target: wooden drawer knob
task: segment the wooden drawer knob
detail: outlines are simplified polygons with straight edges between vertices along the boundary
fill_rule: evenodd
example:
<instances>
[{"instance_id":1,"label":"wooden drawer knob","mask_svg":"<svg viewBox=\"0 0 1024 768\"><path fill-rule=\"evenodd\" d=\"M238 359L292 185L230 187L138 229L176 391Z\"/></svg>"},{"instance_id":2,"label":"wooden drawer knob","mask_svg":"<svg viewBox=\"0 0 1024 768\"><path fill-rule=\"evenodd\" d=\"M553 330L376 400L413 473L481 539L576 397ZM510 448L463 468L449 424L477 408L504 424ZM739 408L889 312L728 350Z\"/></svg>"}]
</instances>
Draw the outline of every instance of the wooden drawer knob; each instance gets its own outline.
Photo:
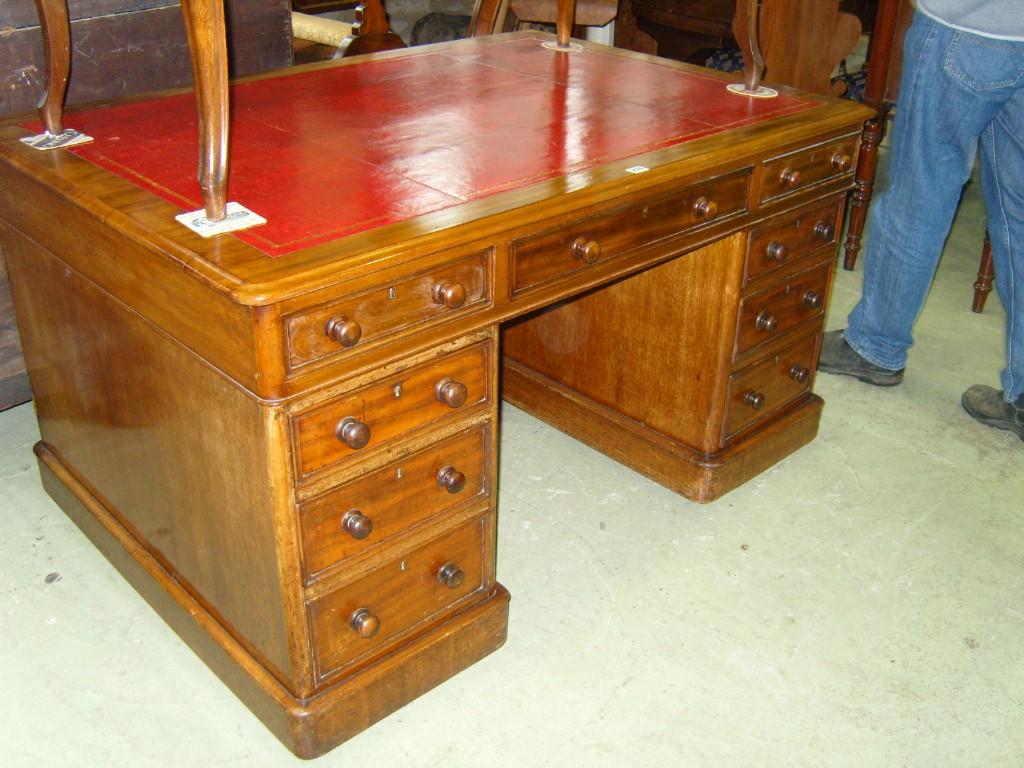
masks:
<instances>
[{"instance_id":1,"label":"wooden drawer knob","mask_svg":"<svg viewBox=\"0 0 1024 768\"><path fill-rule=\"evenodd\" d=\"M744 396L744 403L754 410L760 410L764 404L765 400L764 395L753 390L748 390Z\"/></svg>"},{"instance_id":2,"label":"wooden drawer knob","mask_svg":"<svg viewBox=\"0 0 1024 768\"><path fill-rule=\"evenodd\" d=\"M718 206L716 202L701 195L693 204L693 211L697 218L704 221L708 221L716 217L718 213Z\"/></svg>"},{"instance_id":3,"label":"wooden drawer knob","mask_svg":"<svg viewBox=\"0 0 1024 768\"><path fill-rule=\"evenodd\" d=\"M809 308L815 310L820 309L823 304L823 296L819 293L813 290L807 290L803 297L803 303Z\"/></svg>"},{"instance_id":4,"label":"wooden drawer knob","mask_svg":"<svg viewBox=\"0 0 1024 768\"><path fill-rule=\"evenodd\" d=\"M466 477L463 473L457 470L452 466L448 465L441 468L438 473L437 478L438 485L446 490L451 494L455 494L460 492L465 488Z\"/></svg>"},{"instance_id":5,"label":"wooden drawer knob","mask_svg":"<svg viewBox=\"0 0 1024 768\"><path fill-rule=\"evenodd\" d=\"M819 221L815 226L813 231L815 235L825 242L830 242L833 240L835 233L835 229L832 224L824 221Z\"/></svg>"},{"instance_id":6,"label":"wooden drawer knob","mask_svg":"<svg viewBox=\"0 0 1024 768\"><path fill-rule=\"evenodd\" d=\"M571 250L574 257L588 264L592 264L600 258L601 252L600 244L594 240L589 240L583 237L578 237L573 242L571 246Z\"/></svg>"},{"instance_id":7,"label":"wooden drawer knob","mask_svg":"<svg viewBox=\"0 0 1024 768\"><path fill-rule=\"evenodd\" d=\"M327 323L325 327L326 335L334 341L344 347L352 347L360 340L362 331L361 326L356 321L343 315L332 317Z\"/></svg>"},{"instance_id":8,"label":"wooden drawer knob","mask_svg":"<svg viewBox=\"0 0 1024 768\"><path fill-rule=\"evenodd\" d=\"M778 324L777 318L766 310L764 310L755 318L755 325L758 330L768 332L772 332L777 328Z\"/></svg>"},{"instance_id":9,"label":"wooden drawer knob","mask_svg":"<svg viewBox=\"0 0 1024 768\"><path fill-rule=\"evenodd\" d=\"M466 297L466 290L462 284L455 282L443 282L435 283L432 294L435 303L440 304L450 309L455 309L460 307L465 303Z\"/></svg>"},{"instance_id":10,"label":"wooden drawer knob","mask_svg":"<svg viewBox=\"0 0 1024 768\"><path fill-rule=\"evenodd\" d=\"M339 423L336 430L336 435L339 440L347 445L354 450L362 449L369 441L371 434L369 426L353 417L345 417Z\"/></svg>"},{"instance_id":11,"label":"wooden drawer knob","mask_svg":"<svg viewBox=\"0 0 1024 768\"><path fill-rule=\"evenodd\" d=\"M371 519L358 510L350 510L343 515L342 522L342 529L353 538L357 540L362 540L368 537L373 529L373 524Z\"/></svg>"},{"instance_id":12,"label":"wooden drawer knob","mask_svg":"<svg viewBox=\"0 0 1024 768\"><path fill-rule=\"evenodd\" d=\"M461 586L465 578L465 573L455 562L448 562L439 569L437 573L437 581L441 584L451 589Z\"/></svg>"},{"instance_id":13,"label":"wooden drawer knob","mask_svg":"<svg viewBox=\"0 0 1024 768\"><path fill-rule=\"evenodd\" d=\"M446 377L438 381L435 387L435 393L436 399L452 408L457 408L463 405L467 398L467 389L464 384L449 377Z\"/></svg>"},{"instance_id":14,"label":"wooden drawer knob","mask_svg":"<svg viewBox=\"0 0 1024 768\"><path fill-rule=\"evenodd\" d=\"M840 172L844 172L850 169L852 165L852 157L848 154L837 152L831 157L830 162L831 168L835 171Z\"/></svg>"},{"instance_id":15,"label":"wooden drawer knob","mask_svg":"<svg viewBox=\"0 0 1024 768\"><path fill-rule=\"evenodd\" d=\"M782 185L791 189L794 189L800 186L802 178L800 173L798 170L786 167L780 174L779 180Z\"/></svg>"},{"instance_id":16,"label":"wooden drawer knob","mask_svg":"<svg viewBox=\"0 0 1024 768\"><path fill-rule=\"evenodd\" d=\"M361 638L368 639L373 637L378 634L381 625L379 618L366 608L362 608L354 611L350 618L350 626Z\"/></svg>"},{"instance_id":17,"label":"wooden drawer knob","mask_svg":"<svg viewBox=\"0 0 1024 768\"><path fill-rule=\"evenodd\" d=\"M772 241L766 246L765 255L768 260L780 262L784 261L788 256L788 247L785 243L777 241Z\"/></svg>"},{"instance_id":18,"label":"wooden drawer knob","mask_svg":"<svg viewBox=\"0 0 1024 768\"><path fill-rule=\"evenodd\" d=\"M792 365L789 370L789 376L794 380L800 383L806 383L810 375L809 369L797 363Z\"/></svg>"}]
</instances>

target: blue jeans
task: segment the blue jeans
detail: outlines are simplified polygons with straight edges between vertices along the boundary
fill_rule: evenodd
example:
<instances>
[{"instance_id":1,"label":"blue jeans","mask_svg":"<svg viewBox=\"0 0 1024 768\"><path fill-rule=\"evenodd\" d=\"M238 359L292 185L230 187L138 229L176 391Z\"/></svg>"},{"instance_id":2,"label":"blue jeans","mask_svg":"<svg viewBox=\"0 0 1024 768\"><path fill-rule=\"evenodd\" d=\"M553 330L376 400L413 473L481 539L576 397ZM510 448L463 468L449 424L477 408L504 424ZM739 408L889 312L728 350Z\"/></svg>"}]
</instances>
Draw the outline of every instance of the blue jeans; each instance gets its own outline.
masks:
<instances>
[{"instance_id":1,"label":"blue jeans","mask_svg":"<svg viewBox=\"0 0 1024 768\"><path fill-rule=\"evenodd\" d=\"M979 143L981 151L981 176L996 275L996 287L1007 313L1006 351L1007 365L1001 376L1005 399L1012 402L1024 393L1024 42L1001 41L958 31L917 13L906 37L901 87L893 131L888 185L882 188L872 204L862 298L849 316L845 339L856 352L872 363L893 371L904 368L915 322L924 303L965 184L971 173Z\"/></svg>"}]
</instances>

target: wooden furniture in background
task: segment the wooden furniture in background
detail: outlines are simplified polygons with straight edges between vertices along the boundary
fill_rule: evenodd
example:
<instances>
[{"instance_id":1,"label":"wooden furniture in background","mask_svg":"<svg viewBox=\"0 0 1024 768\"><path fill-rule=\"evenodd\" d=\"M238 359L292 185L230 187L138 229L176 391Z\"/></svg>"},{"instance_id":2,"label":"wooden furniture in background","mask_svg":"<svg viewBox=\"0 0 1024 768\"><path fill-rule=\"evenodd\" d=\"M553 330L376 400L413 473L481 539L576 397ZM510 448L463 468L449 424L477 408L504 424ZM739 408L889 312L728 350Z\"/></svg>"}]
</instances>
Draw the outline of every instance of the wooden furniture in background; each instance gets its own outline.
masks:
<instances>
[{"instance_id":1,"label":"wooden furniture in background","mask_svg":"<svg viewBox=\"0 0 1024 768\"><path fill-rule=\"evenodd\" d=\"M877 171L878 147L883 139L889 114L898 97L903 64L903 40L913 17L914 7L908 0L878 0L878 8L867 65L868 75L865 87L864 103L876 111L876 116L866 123L862 139L844 246L844 269L854 270L858 258ZM994 273L989 236L986 232L973 294L972 311L979 313L983 311L994 280Z\"/></svg>"},{"instance_id":2,"label":"wooden furniture in background","mask_svg":"<svg viewBox=\"0 0 1024 768\"><path fill-rule=\"evenodd\" d=\"M989 294L993 288L995 275L991 249L990 235L986 230L976 281L973 286L974 292L972 306L972 311L976 313L983 312Z\"/></svg>"},{"instance_id":3,"label":"wooden furniture in background","mask_svg":"<svg viewBox=\"0 0 1024 768\"><path fill-rule=\"evenodd\" d=\"M872 34L867 66L867 75L863 102L876 112L875 116L865 124L858 161L854 190L851 198L846 240L844 244L844 269L853 270L858 256L877 169L878 147L882 140L889 112L898 94L902 62L902 40L912 19L913 7L907 0L878 0L875 24Z\"/></svg>"},{"instance_id":4,"label":"wooden furniture in background","mask_svg":"<svg viewBox=\"0 0 1024 768\"><path fill-rule=\"evenodd\" d=\"M0 126L0 245L7 258L43 438L36 449L46 490L178 633L287 746L305 758L323 753L503 644L509 595L495 580L495 496L500 393L639 471L701 502L716 498L814 439L823 403L812 388L844 200L867 109L786 89L776 100L751 100L725 91L729 77L601 46L551 51L549 34L522 33L469 40L260 76L233 89L233 192L269 218L264 228L203 240L177 224L173 215L196 204L192 148L167 140L160 158L118 140L127 121L154 137L180 136L193 118L188 94L65 115L65 122L97 139L73 150L39 153L18 141L28 131L15 121ZM215 85L198 94L204 118L222 109L223 48L204 44L219 18L187 5L199 71ZM210 130L200 132L205 199L216 189L226 144ZM431 91L438 78L489 86Z\"/></svg>"},{"instance_id":5,"label":"wooden furniture in background","mask_svg":"<svg viewBox=\"0 0 1024 768\"><path fill-rule=\"evenodd\" d=\"M843 4L838 0L771 0L761 5L761 27L760 42L765 61L764 82L784 84L810 91L837 95L843 86L831 83L831 77L838 64L854 50L860 37L861 25L856 15L842 11ZM736 10L736 0L631 0L630 6L637 29L655 38L658 55L701 64L712 51L735 44L732 25ZM616 45L634 47L628 23L616 31Z\"/></svg>"},{"instance_id":6,"label":"wooden furniture in background","mask_svg":"<svg viewBox=\"0 0 1024 768\"><path fill-rule=\"evenodd\" d=\"M406 43L391 30L382 0L365 0L365 2L339 4L349 8L355 8L355 20L350 23L298 11L292 13L292 29L296 43L293 47L296 63L306 63L403 48Z\"/></svg>"},{"instance_id":7,"label":"wooden furniture in background","mask_svg":"<svg viewBox=\"0 0 1024 768\"><path fill-rule=\"evenodd\" d=\"M504 31L513 31L520 24L558 24L558 3L554 0L477 0L468 33L470 37L488 35ZM614 20L617 12L617 0L576 0L573 14L568 16L569 6L564 7L566 15L561 20L561 26L567 33L574 28L591 26L602 27Z\"/></svg>"},{"instance_id":8,"label":"wooden furniture in background","mask_svg":"<svg viewBox=\"0 0 1024 768\"><path fill-rule=\"evenodd\" d=\"M66 100L74 105L187 84L190 78L188 44L178 0L70 0L70 47L73 51ZM47 86L44 42L38 9L62 15L68 10L63 0L39 2L32 0L4 0L0 5L0 117L31 112ZM231 69L235 75L244 75L291 64L288 0L228 0ZM15 320L9 301L9 288L0 257L0 410L30 400L28 380L23 367ZM45 111L45 120L57 118L59 86ZM66 26L59 16L53 26ZM59 45L51 53L59 54Z\"/></svg>"}]
</instances>

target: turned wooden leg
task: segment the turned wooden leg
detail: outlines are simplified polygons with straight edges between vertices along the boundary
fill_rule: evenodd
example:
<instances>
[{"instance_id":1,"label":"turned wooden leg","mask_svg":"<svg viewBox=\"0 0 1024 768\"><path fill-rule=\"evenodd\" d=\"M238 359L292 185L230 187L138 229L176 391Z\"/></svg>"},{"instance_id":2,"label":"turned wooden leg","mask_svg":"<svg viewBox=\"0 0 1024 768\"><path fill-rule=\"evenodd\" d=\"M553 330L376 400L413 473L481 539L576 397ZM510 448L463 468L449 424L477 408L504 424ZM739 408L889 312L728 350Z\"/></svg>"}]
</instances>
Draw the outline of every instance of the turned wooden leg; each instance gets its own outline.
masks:
<instances>
[{"instance_id":1,"label":"turned wooden leg","mask_svg":"<svg viewBox=\"0 0 1024 768\"><path fill-rule=\"evenodd\" d=\"M228 68L224 6L223 0L181 0L191 54L193 74L199 117L199 136L200 146L198 177L208 220L219 221L225 217L226 193L228 166Z\"/></svg>"},{"instance_id":2,"label":"turned wooden leg","mask_svg":"<svg viewBox=\"0 0 1024 768\"><path fill-rule=\"evenodd\" d=\"M974 313L982 313L989 294L993 287L994 271L989 233L986 231L982 253L976 282L974 284L974 295L972 309Z\"/></svg>"},{"instance_id":3,"label":"turned wooden leg","mask_svg":"<svg viewBox=\"0 0 1024 768\"><path fill-rule=\"evenodd\" d=\"M878 159L878 146L881 141L885 119L884 113L877 118L867 121L863 131L850 207L845 244L844 269L849 270L854 269L861 245L861 237L865 226L868 207L871 200Z\"/></svg>"},{"instance_id":4,"label":"turned wooden leg","mask_svg":"<svg viewBox=\"0 0 1024 768\"><path fill-rule=\"evenodd\" d=\"M569 48L571 36L575 19L576 0L557 0L556 7L556 29L557 43L560 48Z\"/></svg>"},{"instance_id":5,"label":"turned wooden leg","mask_svg":"<svg viewBox=\"0 0 1024 768\"><path fill-rule=\"evenodd\" d=\"M63 133L62 112L68 84L70 61L70 27L68 9L66 0L35 0L43 33L47 86L38 104L39 113L47 132L54 136Z\"/></svg>"},{"instance_id":6,"label":"turned wooden leg","mask_svg":"<svg viewBox=\"0 0 1024 768\"><path fill-rule=\"evenodd\" d=\"M468 37L474 37L490 35L498 32L497 25L503 0L476 0L467 34Z\"/></svg>"},{"instance_id":7,"label":"turned wooden leg","mask_svg":"<svg viewBox=\"0 0 1024 768\"><path fill-rule=\"evenodd\" d=\"M746 0L737 4L732 26L733 34L742 51L744 68L744 81L746 92L757 92L764 69L764 63L759 44L759 0Z\"/></svg>"}]
</instances>

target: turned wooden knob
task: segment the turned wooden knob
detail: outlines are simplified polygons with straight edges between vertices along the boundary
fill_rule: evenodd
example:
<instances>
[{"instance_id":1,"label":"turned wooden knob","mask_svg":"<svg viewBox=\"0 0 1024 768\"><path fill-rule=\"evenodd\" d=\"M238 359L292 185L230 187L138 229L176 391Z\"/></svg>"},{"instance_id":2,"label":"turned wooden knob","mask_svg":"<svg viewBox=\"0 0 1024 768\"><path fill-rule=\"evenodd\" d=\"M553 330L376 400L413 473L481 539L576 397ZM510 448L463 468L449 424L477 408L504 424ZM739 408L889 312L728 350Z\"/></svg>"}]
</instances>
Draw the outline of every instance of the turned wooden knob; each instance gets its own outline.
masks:
<instances>
[{"instance_id":1,"label":"turned wooden knob","mask_svg":"<svg viewBox=\"0 0 1024 768\"><path fill-rule=\"evenodd\" d=\"M360 340L362 331L361 326L356 321L342 315L333 317L326 323L325 330L327 336L337 343L345 347L352 347Z\"/></svg>"},{"instance_id":2,"label":"turned wooden knob","mask_svg":"<svg viewBox=\"0 0 1024 768\"><path fill-rule=\"evenodd\" d=\"M852 165L852 157L848 154L837 152L830 158L830 164L832 169L839 172L844 172L850 169Z\"/></svg>"},{"instance_id":3,"label":"turned wooden knob","mask_svg":"<svg viewBox=\"0 0 1024 768\"><path fill-rule=\"evenodd\" d=\"M803 297L803 302L808 308L816 310L821 308L823 304L823 296L819 293L813 290L807 290Z\"/></svg>"},{"instance_id":4,"label":"turned wooden knob","mask_svg":"<svg viewBox=\"0 0 1024 768\"><path fill-rule=\"evenodd\" d=\"M789 370L789 376L796 381L800 383L805 383L808 379L810 375L809 369L797 363L798 364L793 364Z\"/></svg>"},{"instance_id":5,"label":"turned wooden knob","mask_svg":"<svg viewBox=\"0 0 1024 768\"><path fill-rule=\"evenodd\" d=\"M788 247L785 243L777 241L772 241L766 246L765 255L767 259L780 262L784 261L788 256Z\"/></svg>"},{"instance_id":6,"label":"turned wooden knob","mask_svg":"<svg viewBox=\"0 0 1024 768\"><path fill-rule=\"evenodd\" d=\"M363 448L369 441L371 434L369 426L353 417L345 417L339 423L336 429L336 435L339 440L355 450Z\"/></svg>"},{"instance_id":7,"label":"turned wooden knob","mask_svg":"<svg viewBox=\"0 0 1024 768\"><path fill-rule=\"evenodd\" d=\"M435 387L435 398L452 408L457 408L463 405L467 398L467 389L464 384L449 377L446 377L438 381Z\"/></svg>"},{"instance_id":8,"label":"turned wooden knob","mask_svg":"<svg viewBox=\"0 0 1024 768\"><path fill-rule=\"evenodd\" d=\"M380 620L368 608L362 608L354 611L350 618L350 625L355 632L362 638L367 639L374 637L380 631Z\"/></svg>"},{"instance_id":9,"label":"turned wooden knob","mask_svg":"<svg viewBox=\"0 0 1024 768\"><path fill-rule=\"evenodd\" d=\"M465 574L463 570L454 562L448 562L439 569L437 573L437 581L441 584L451 589L457 588L464 582Z\"/></svg>"},{"instance_id":10,"label":"turned wooden knob","mask_svg":"<svg viewBox=\"0 0 1024 768\"><path fill-rule=\"evenodd\" d=\"M764 405L765 399L764 395L753 390L746 391L744 398L744 402L754 410L759 410Z\"/></svg>"},{"instance_id":11,"label":"turned wooden knob","mask_svg":"<svg viewBox=\"0 0 1024 768\"><path fill-rule=\"evenodd\" d=\"M437 478L438 485L446 490L451 494L455 494L461 492L465 486L466 476L452 466L448 465L441 468L438 473Z\"/></svg>"},{"instance_id":12,"label":"turned wooden knob","mask_svg":"<svg viewBox=\"0 0 1024 768\"><path fill-rule=\"evenodd\" d=\"M831 242L835 234L835 229L832 224L824 221L819 221L814 228L814 234L822 240L826 242Z\"/></svg>"},{"instance_id":13,"label":"turned wooden knob","mask_svg":"<svg viewBox=\"0 0 1024 768\"><path fill-rule=\"evenodd\" d=\"M444 281L434 285L432 294L435 302L444 306L450 309L455 309L460 307L464 304L466 297L466 291L462 284L455 282L450 282Z\"/></svg>"},{"instance_id":14,"label":"turned wooden knob","mask_svg":"<svg viewBox=\"0 0 1024 768\"><path fill-rule=\"evenodd\" d=\"M594 240L589 240L583 237L578 237L573 242L571 246L571 250L574 257L583 261L586 263L591 264L597 261L601 254L601 248L599 243Z\"/></svg>"},{"instance_id":15,"label":"turned wooden knob","mask_svg":"<svg viewBox=\"0 0 1024 768\"><path fill-rule=\"evenodd\" d=\"M355 539L360 540L367 538L373 530L373 524L371 519L358 510L350 510L343 515L342 522L342 529Z\"/></svg>"},{"instance_id":16,"label":"turned wooden knob","mask_svg":"<svg viewBox=\"0 0 1024 768\"><path fill-rule=\"evenodd\" d=\"M801 175L798 170L786 167L780 174L779 179L782 185L791 189L797 188L801 182Z\"/></svg>"},{"instance_id":17,"label":"turned wooden knob","mask_svg":"<svg viewBox=\"0 0 1024 768\"><path fill-rule=\"evenodd\" d=\"M693 204L693 213L700 219L706 221L713 219L718 214L718 207L717 203L701 195Z\"/></svg>"},{"instance_id":18,"label":"turned wooden knob","mask_svg":"<svg viewBox=\"0 0 1024 768\"><path fill-rule=\"evenodd\" d=\"M777 328L778 324L777 318L766 310L764 310L756 316L755 324L756 328L763 331L770 332L774 331Z\"/></svg>"}]
</instances>

